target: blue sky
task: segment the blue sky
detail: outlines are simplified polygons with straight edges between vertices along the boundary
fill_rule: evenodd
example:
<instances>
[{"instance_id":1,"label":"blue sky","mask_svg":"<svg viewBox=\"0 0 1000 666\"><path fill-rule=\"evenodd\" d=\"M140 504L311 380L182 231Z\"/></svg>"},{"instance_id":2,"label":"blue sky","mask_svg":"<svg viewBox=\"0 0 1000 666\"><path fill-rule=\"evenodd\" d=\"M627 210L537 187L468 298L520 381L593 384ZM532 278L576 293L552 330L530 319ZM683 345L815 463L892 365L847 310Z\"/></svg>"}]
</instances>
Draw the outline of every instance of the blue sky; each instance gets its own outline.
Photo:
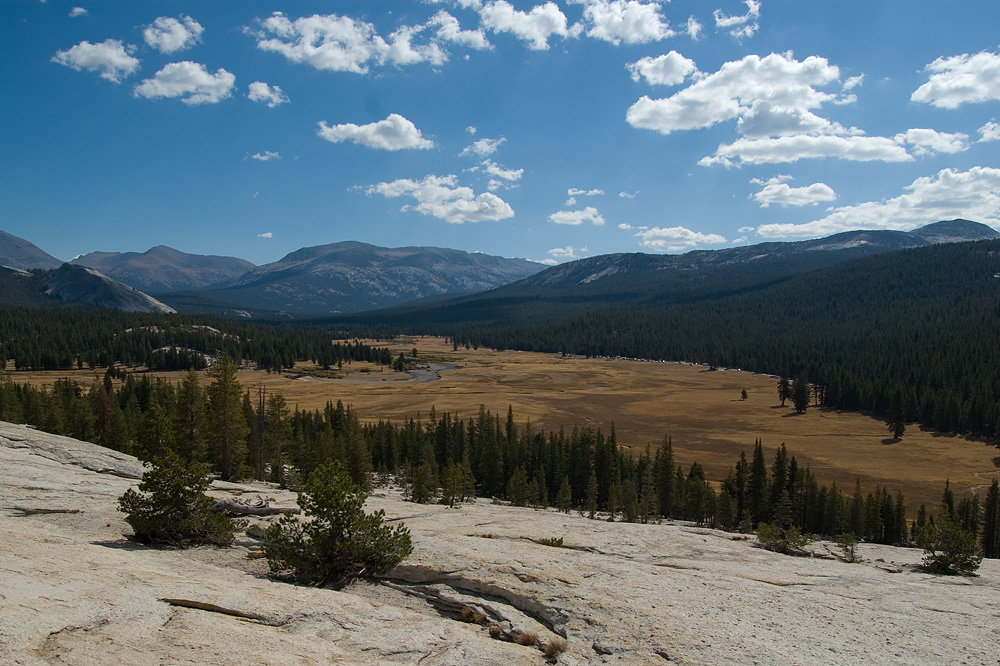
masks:
<instances>
[{"instance_id":1,"label":"blue sky","mask_svg":"<svg viewBox=\"0 0 1000 666\"><path fill-rule=\"evenodd\" d=\"M432 245L551 262L612 252L680 252L775 240L795 240L858 228L907 229L958 216L1000 226L1000 2L649 0L354 2L84 2L5 0L0 5L0 229L25 238L61 259L92 251L143 251L161 243L190 253L235 255L262 265L304 246L354 239L385 246Z\"/></svg>"}]
</instances>

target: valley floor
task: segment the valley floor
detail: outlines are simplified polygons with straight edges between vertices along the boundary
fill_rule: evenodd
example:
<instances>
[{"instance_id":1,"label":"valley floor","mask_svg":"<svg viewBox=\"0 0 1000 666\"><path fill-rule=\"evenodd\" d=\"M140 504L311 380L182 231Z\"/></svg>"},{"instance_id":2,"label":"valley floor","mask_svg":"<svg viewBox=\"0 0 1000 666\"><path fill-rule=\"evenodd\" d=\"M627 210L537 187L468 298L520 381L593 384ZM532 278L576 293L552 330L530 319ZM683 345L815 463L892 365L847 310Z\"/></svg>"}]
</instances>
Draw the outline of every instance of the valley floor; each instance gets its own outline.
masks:
<instances>
[{"instance_id":1,"label":"valley floor","mask_svg":"<svg viewBox=\"0 0 1000 666\"><path fill-rule=\"evenodd\" d=\"M115 498L134 483L140 468L134 459L87 444L0 422L0 642L0 664L442 664L544 663L540 649L491 639L486 627L457 620L463 606L483 613L509 636L531 631L543 644L561 635L568 642L559 664L856 665L883 664L997 664L1000 611L1000 560L985 561L976 578L940 577L916 571L920 551L862 545L862 565L824 559L832 545L814 544L815 558L794 558L770 553L730 534L682 524L644 525L592 521L578 515L492 505L486 499L457 508L403 502L397 489L381 489L369 501L370 509L384 509L389 520L403 520L414 535L414 554L379 584L356 584L343 591L297 587L266 579L263 560L246 559L255 541L245 536L231 549L153 550L123 538L129 529L115 509ZM213 484L213 495L271 496L278 506L293 506L293 494L258 484ZM545 538L563 538L563 549L537 543ZM172 605L163 599L195 601L201 608Z\"/></svg>"}]
</instances>

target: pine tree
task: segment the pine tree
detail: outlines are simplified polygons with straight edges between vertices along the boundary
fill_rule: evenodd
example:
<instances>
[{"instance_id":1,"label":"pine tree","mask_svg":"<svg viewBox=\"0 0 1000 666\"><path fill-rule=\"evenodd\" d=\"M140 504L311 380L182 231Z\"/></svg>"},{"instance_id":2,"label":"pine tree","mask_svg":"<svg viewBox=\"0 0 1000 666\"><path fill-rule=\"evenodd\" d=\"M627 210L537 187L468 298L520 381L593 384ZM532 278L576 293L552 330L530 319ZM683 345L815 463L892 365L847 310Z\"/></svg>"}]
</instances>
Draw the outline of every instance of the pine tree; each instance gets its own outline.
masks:
<instances>
[{"instance_id":1,"label":"pine tree","mask_svg":"<svg viewBox=\"0 0 1000 666\"><path fill-rule=\"evenodd\" d=\"M212 437L211 446L216 468L223 480L229 481L237 478L241 475L247 450L245 439L249 431L242 409L243 390L236 378L237 366L228 355L225 355L208 370L208 377L213 380L207 389L208 403L208 419Z\"/></svg>"},{"instance_id":2,"label":"pine tree","mask_svg":"<svg viewBox=\"0 0 1000 666\"><path fill-rule=\"evenodd\" d=\"M748 492L748 512L751 520L754 525L767 519L768 482L766 465L762 447L762 441L756 440L752 461L749 472L749 477L747 486Z\"/></svg>"},{"instance_id":3,"label":"pine tree","mask_svg":"<svg viewBox=\"0 0 1000 666\"><path fill-rule=\"evenodd\" d=\"M595 519L598 506L598 487L596 473L591 469L586 491L586 507L589 519Z\"/></svg>"},{"instance_id":4,"label":"pine tree","mask_svg":"<svg viewBox=\"0 0 1000 666\"><path fill-rule=\"evenodd\" d=\"M556 504L560 512L569 513L572 508L572 492L568 475L564 476L564 477L557 494Z\"/></svg>"},{"instance_id":5,"label":"pine tree","mask_svg":"<svg viewBox=\"0 0 1000 666\"><path fill-rule=\"evenodd\" d=\"M777 387L778 396L782 407L786 406L784 402L792 397L791 388L787 374L782 374L778 382Z\"/></svg>"},{"instance_id":6,"label":"pine tree","mask_svg":"<svg viewBox=\"0 0 1000 666\"><path fill-rule=\"evenodd\" d=\"M791 391L791 396L796 413L804 413L808 407L810 396L810 386L807 379L803 373L794 380Z\"/></svg>"},{"instance_id":7,"label":"pine tree","mask_svg":"<svg viewBox=\"0 0 1000 666\"><path fill-rule=\"evenodd\" d=\"M205 397L204 390L200 387L198 373L194 370L189 368L177 392L177 398L174 414L174 426L175 444L179 455L187 463L204 460L206 443L204 435L205 423Z\"/></svg>"},{"instance_id":8,"label":"pine tree","mask_svg":"<svg viewBox=\"0 0 1000 666\"><path fill-rule=\"evenodd\" d=\"M888 407L887 422L888 431L892 433L894 439L900 439L903 435L905 431L905 405L901 389L897 388L894 393Z\"/></svg>"},{"instance_id":9,"label":"pine tree","mask_svg":"<svg viewBox=\"0 0 1000 666\"><path fill-rule=\"evenodd\" d=\"M1000 558L1000 482L994 479L986 495L982 539L982 547L985 558Z\"/></svg>"}]
</instances>

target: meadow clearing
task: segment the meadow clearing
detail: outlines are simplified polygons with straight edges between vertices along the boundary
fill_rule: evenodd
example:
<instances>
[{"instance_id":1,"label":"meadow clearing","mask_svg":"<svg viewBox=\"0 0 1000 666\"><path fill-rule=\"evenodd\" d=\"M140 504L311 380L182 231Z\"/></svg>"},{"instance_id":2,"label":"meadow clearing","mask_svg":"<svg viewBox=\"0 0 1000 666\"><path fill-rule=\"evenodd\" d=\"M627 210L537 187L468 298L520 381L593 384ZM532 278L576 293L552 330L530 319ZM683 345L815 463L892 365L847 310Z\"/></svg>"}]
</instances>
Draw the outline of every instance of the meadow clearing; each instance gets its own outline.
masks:
<instances>
[{"instance_id":1,"label":"meadow clearing","mask_svg":"<svg viewBox=\"0 0 1000 666\"><path fill-rule=\"evenodd\" d=\"M862 414L837 412L812 406L802 415L778 402L775 377L727 369L711 370L705 366L620 359L587 358L527 352L461 348L456 351L441 338L420 337L373 343L410 356L413 348L418 350L416 375L358 362L325 374L306 364L282 375L242 369L238 377L245 389L283 393L290 408L322 409L328 401L350 404L363 421L427 418L431 408L456 413L466 419L477 415L480 405L504 415L510 405L519 426L529 419L533 428L552 430L588 425L608 433L613 422L619 444L638 455L671 434L677 463L701 462L709 479L722 480L743 450L750 457L756 438L761 438L769 466L783 441L802 467L808 465L821 483L835 482L849 496L859 478L865 493L883 484L893 493L902 491L911 517L923 502L936 514L945 480L950 480L959 500L971 489L983 490L1000 471L1000 449L988 443L925 431L911 424L900 441L892 440L884 422ZM13 381L47 385L66 376L85 384L92 382L95 371L82 370L73 372L17 372ZM179 383L183 372L156 374Z\"/></svg>"}]
</instances>

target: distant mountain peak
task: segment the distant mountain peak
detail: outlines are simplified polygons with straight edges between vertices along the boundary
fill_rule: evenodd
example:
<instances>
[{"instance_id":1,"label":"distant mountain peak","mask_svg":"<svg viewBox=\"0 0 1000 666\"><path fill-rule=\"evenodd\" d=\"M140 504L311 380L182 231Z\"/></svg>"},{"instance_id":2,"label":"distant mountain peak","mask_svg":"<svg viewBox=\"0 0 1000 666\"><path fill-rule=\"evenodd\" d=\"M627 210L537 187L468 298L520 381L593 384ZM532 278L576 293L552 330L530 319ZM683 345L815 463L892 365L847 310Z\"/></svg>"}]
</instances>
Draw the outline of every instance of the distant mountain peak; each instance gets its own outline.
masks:
<instances>
[{"instance_id":1,"label":"distant mountain peak","mask_svg":"<svg viewBox=\"0 0 1000 666\"><path fill-rule=\"evenodd\" d=\"M138 290L114 280L94 269L86 266L65 263L45 281L47 295L69 302L78 302L99 307L135 312L174 313L174 309Z\"/></svg>"},{"instance_id":2,"label":"distant mountain peak","mask_svg":"<svg viewBox=\"0 0 1000 666\"><path fill-rule=\"evenodd\" d=\"M121 253L93 252L74 259L71 263L94 268L106 275L135 288L156 293L204 288L229 281L256 267L253 263L233 257L189 254L165 245L158 245L142 253L131 252Z\"/></svg>"},{"instance_id":3,"label":"distant mountain peak","mask_svg":"<svg viewBox=\"0 0 1000 666\"><path fill-rule=\"evenodd\" d=\"M57 268L63 262L47 253L25 239L0 231L0 265L22 269L30 269L34 268L49 269Z\"/></svg>"}]
</instances>

